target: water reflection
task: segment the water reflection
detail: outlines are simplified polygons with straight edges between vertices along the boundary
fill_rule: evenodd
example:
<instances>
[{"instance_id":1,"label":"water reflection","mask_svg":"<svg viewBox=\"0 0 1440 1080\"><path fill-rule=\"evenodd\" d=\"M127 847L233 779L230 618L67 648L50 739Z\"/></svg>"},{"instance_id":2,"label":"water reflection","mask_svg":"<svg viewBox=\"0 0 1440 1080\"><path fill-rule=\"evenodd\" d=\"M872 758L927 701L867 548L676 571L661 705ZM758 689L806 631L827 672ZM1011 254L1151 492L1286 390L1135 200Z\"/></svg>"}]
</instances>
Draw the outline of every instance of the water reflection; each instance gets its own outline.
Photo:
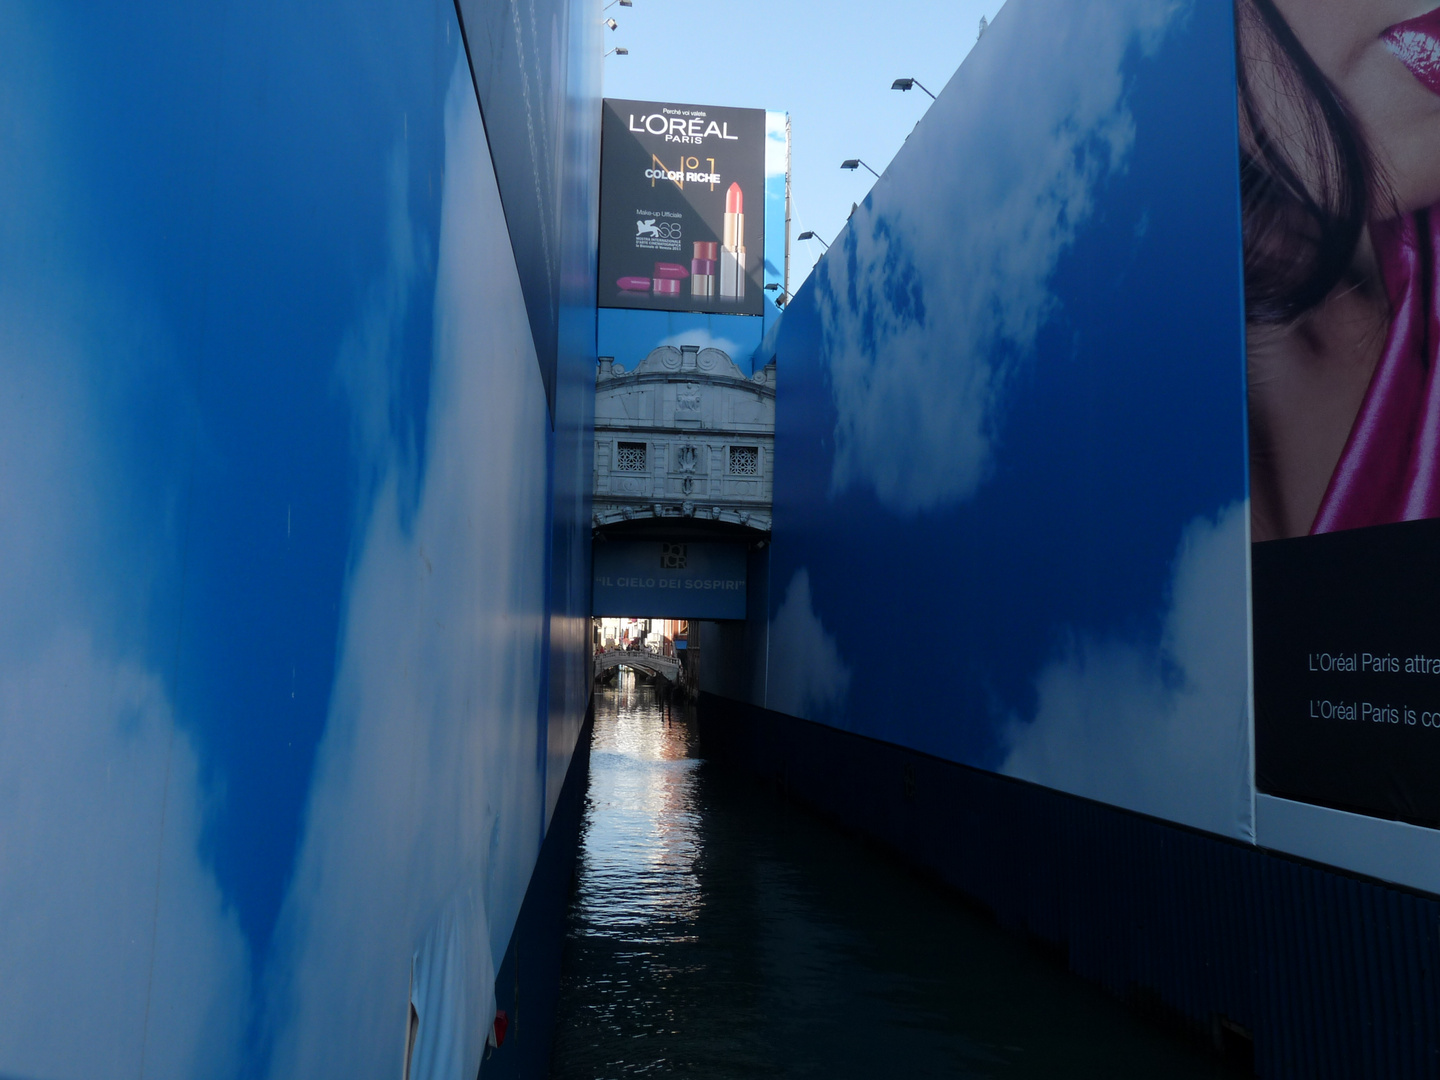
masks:
<instances>
[{"instance_id":1,"label":"water reflection","mask_svg":"<svg viewBox=\"0 0 1440 1080\"><path fill-rule=\"evenodd\" d=\"M657 701L654 689L625 672L616 688L606 691L606 722L596 726L592 747L592 777L582 872L593 887L577 896L577 915L598 935L612 935L618 940L661 942L687 937L689 924L697 916L701 892L694 868L701 854L700 815L697 809L692 727L672 719L669 708Z\"/></svg>"},{"instance_id":2,"label":"water reflection","mask_svg":"<svg viewBox=\"0 0 1440 1080\"><path fill-rule=\"evenodd\" d=\"M1214 1077L1224 1075L1207 1057L1140 1024L1116 1002L1054 967L980 917L807 813L700 760L691 713L659 702L654 689L623 672L618 685L597 694L589 795L569 924L552 1076L564 1080L644 1075L711 1077L933 1076L940 1077Z\"/></svg>"}]
</instances>

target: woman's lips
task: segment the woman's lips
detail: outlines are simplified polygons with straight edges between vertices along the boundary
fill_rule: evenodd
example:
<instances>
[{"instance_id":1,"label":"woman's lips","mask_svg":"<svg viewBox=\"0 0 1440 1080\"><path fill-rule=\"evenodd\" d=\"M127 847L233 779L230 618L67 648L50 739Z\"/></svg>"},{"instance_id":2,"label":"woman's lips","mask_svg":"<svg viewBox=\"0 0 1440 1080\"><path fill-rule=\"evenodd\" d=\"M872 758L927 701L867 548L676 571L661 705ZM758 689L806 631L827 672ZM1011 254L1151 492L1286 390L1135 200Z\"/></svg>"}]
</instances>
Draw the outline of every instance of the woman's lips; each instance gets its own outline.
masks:
<instances>
[{"instance_id":1,"label":"woman's lips","mask_svg":"<svg viewBox=\"0 0 1440 1080\"><path fill-rule=\"evenodd\" d=\"M1420 83L1433 93L1440 95L1440 7L1422 16L1396 24L1385 31L1382 36L1387 47L1411 72Z\"/></svg>"}]
</instances>

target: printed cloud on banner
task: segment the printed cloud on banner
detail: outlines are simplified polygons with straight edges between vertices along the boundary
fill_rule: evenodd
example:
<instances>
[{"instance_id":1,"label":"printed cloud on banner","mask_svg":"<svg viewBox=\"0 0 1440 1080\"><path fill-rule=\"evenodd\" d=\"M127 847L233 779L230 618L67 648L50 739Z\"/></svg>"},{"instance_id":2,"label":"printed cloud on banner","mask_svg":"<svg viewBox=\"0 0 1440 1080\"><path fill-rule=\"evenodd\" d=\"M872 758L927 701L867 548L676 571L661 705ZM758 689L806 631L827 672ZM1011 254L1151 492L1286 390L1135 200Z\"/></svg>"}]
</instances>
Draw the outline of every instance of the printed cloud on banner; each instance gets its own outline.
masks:
<instances>
[{"instance_id":1,"label":"printed cloud on banner","mask_svg":"<svg viewBox=\"0 0 1440 1080\"><path fill-rule=\"evenodd\" d=\"M155 593L165 595L179 560L173 536L156 529L138 540L128 526L140 497L116 460L115 416L105 410L105 392L133 378L151 395L165 392L153 372L170 357L168 328L147 302L139 274L115 274L103 249L75 224L78 185L66 166L67 143L53 116L63 95L47 42L16 5L0 5L0 119L8 138L0 175L5 240L0 245L0 573L0 974L0 1076L227 1078L240 1068L250 988L250 946L207 858L203 838L216 794L162 672L144 657L140 640L150 628L130 586L137 566L156 567Z\"/></svg>"},{"instance_id":2,"label":"printed cloud on banner","mask_svg":"<svg viewBox=\"0 0 1440 1080\"><path fill-rule=\"evenodd\" d=\"M729 338L713 334L708 328L697 327L692 330L681 331L670 335L655 343L654 348L669 346L677 348L688 345L694 345L701 349L710 348L719 349L738 362L747 358L755 346L746 347Z\"/></svg>"},{"instance_id":3,"label":"printed cloud on banner","mask_svg":"<svg viewBox=\"0 0 1440 1080\"><path fill-rule=\"evenodd\" d=\"M1075 794L1245 840L1253 839L1248 689L1247 503L1228 506L1215 520L1201 518L1187 526L1177 552L1159 647L1112 641L1081 640L1037 676L1037 713L1031 722L1012 721L1007 732L1010 751L1001 772Z\"/></svg>"},{"instance_id":4,"label":"printed cloud on banner","mask_svg":"<svg viewBox=\"0 0 1440 1080\"><path fill-rule=\"evenodd\" d=\"M1093 212L1097 184L1125 168L1134 140L1134 123L1125 98L1124 58L1133 48L1150 55L1185 8L1181 0L1122 0L1084 5L1065 0L1038 0L1006 8L923 121L926 137L908 142L817 271L817 301L837 418L832 493L868 486L889 509L910 514L969 499L986 476L997 419L1014 366L1032 354L1037 335L1056 303L1048 285L1058 261ZM965 93L970 85L1007 87L1003 97ZM904 191L904 209L897 208L893 191ZM1025 71L1044 71L1045 78L1025 78Z\"/></svg>"},{"instance_id":5,"label":"printed cloud on banner","mask_svg":"<svg viewBox=\"0 0 1440 1080\"><path fill-rule=\"evenodd\" d=\"M431 413L413 513L407 516L404 491L411 455L405 431L388 421L355 441L355 467L378 478L348 581L336 679L293 876L268 971L267 1020L275 1042L268 1075L275 1078L399 1073L401 1048L394 1017L403 1017L407 982L421 1018L411 1076L475 1076L493 1008L493 975L533 867L544 795L533 769L541 676L545 576L546 404L483 130L462 52L453 67L445 114L446 151L435 294ZM404 315L394 288L410 267L409 224L391 222L390 263L353 340L379 349L367 362L374 377L347 383L361 419L396 416L384 398L396 335L386 327ZM390 177L396 213L405 214L403 169ZM342 365L367 355L345 346Z\"/></svg>"},{"instance_id":6,"label":"printed cloud on banner","mask_svg":"<svg viewBox=\"0 0 1440 1080\"><path fill-rule=\"evenodd\" d=\"M825 629L813 607L808 571L802 567L791 579L783 601L770 626L770 656L766 706L773 710L808 719L817 719L833 710L842 703L849 689L851 674L841 658L834 636Z\"/></svg>"},{"instance_id":7,"label":"printed cloud on banner","mask_svg":"<svg viewBox=\"0 0 1440 1080\"><path fill-rule=\"evenodd\" d=\"M767 180L772 177L784 177L786 167L786 114L782 112L766 112L766 123L765 168Z\"/></svg>"},{"instance_id":8,"label":"printed cloud on banner","mask_svg":"<svg viewBox=\"0 0 1440 1080\"><path fill-rule=\"evenodd\" d=\"M132 494L108 452L114 436L86 393L120 341L135 340L162 354L164 333L143 319L127 322L110 316L139 306L114 287L52 263L40 274L21 269L45 264L36 252L64 232L58 229L0 250L0 360L9 392L0 395L0 505L14 510L0 515L0 803L0 1009L0 1075L59 1076L140 1075L162 1078L225 1077L237 1069L247 1013L250 961L246 939L201 847L213 798L195 744L178 720L163 676L139 658L132 628L142 620L114 585L134 564L121 518ZM9 184L0 183L23 222L43 218L46 209ZM179 563L166 538L149 538L154 564Z\"/></svg>"},{"instance_id":9,"label":"printed cloud on banner","mask_svg":"<svg viewBox=\"0 0 1440 1080\"><path fill-rule=\"evenodd\" d=\"M177 722L160 679L138 665L115 659L86 631L59 631L27 658L0 665L0 905L6 932L0 936L0 1004L7 1018L0 1028L0 1068L12 1075L57 1076L141 1075L168 1078L231 1076L238 1066L249 995L249 955L240 927L201 851L206 808L213 796L202 782L199 754Z\"/></svg>"}]
</instances>

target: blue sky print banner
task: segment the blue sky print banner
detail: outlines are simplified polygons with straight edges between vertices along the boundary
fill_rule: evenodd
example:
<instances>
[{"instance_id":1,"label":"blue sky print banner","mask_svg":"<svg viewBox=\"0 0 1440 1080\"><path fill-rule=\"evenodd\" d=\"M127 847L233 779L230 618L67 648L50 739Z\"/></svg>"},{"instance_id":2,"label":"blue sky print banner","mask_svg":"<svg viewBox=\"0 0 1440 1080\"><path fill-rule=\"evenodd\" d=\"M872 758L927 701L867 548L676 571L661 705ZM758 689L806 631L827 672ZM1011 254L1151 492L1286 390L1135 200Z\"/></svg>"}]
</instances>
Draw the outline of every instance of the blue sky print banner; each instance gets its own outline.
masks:
<instances>
[{"instance_id":1,"label":"blue sky print banner","mask_svg":"<svg viewBox=\"0 0 1440 1080\"><path fill-rule=\"evenodd\" d=\"M786 206L786 170L789 164L788 145L788 114L783 112L766 111L765 174L765 206L766 228L764 250L764 279L766 283L784 285L786 234L785 212ZM773 305L766 308L766 326L771 322ZM773 297L776 290L767 290Z\"/></svg>"},{"instance_id":2,"label":"blue sky print banner","mask_svg":"<svg viewBox=\"0 0 1440 1080\"><path fill-rule=\"evenodd\" d=\"M1165 0L1009 0L786 312L777 348L787 387L778 407L769 707L1229 835L1251 837L1244 369L1232 24L1228 5Z\"/></svg>"},{"instance_id":3,"label":"blue sky print banner","mask_svg":"<svg viewBox=\"0 0 1440 1080\"><path fill-rule=\"evenodd\" d=\"M413 1077L476 1075L494 979L543 836L549 423L545 389L453 3L262 1L244 11L161 0L147 5L0 3L0 120L12 141L0 162L0 534L0 965L0 1075L47 1077L398 1077L411 981L421 1020Z\"/></svg>"}]
</instances>

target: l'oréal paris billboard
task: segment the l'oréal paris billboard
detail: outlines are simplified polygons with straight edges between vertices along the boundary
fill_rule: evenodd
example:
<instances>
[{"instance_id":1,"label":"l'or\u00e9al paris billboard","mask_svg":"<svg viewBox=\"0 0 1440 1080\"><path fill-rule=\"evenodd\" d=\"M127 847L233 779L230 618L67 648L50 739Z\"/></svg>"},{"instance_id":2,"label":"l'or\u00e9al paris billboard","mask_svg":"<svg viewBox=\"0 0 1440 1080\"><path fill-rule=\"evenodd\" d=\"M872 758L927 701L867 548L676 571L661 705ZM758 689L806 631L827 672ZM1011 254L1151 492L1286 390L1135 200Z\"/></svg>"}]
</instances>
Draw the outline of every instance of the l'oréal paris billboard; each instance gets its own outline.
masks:
<instances>
[{"instance_id":1,"label":"l'or\u00e9al paris billboard","mask_svg":"<svg viewBox=\"0 0 1440 1080\"><path fill-rule=\"evenodd\" d=\"M604 102L598 303L603 307L759 315L763 312L764 199L766 123L764 110L608 99Z\"/></svg>"},{"instance_id":2,"label":"l'or\u00e9al paris billboard","mask_svg":"<svg viewBox=\"0 0 1440 1080\"><path fill-rule=\"evenodd\" d=\"M1257 786L1261 794L1435 828L1440 827L1440 573L1440 352L1434 270L1440 250L1440 83L1433 60L1440 45L1440 12L1418 15L1414 4L1282 5L1270 0L1238 0L1239 95L1248 326Z\"/></svg>"}]
</instances>

